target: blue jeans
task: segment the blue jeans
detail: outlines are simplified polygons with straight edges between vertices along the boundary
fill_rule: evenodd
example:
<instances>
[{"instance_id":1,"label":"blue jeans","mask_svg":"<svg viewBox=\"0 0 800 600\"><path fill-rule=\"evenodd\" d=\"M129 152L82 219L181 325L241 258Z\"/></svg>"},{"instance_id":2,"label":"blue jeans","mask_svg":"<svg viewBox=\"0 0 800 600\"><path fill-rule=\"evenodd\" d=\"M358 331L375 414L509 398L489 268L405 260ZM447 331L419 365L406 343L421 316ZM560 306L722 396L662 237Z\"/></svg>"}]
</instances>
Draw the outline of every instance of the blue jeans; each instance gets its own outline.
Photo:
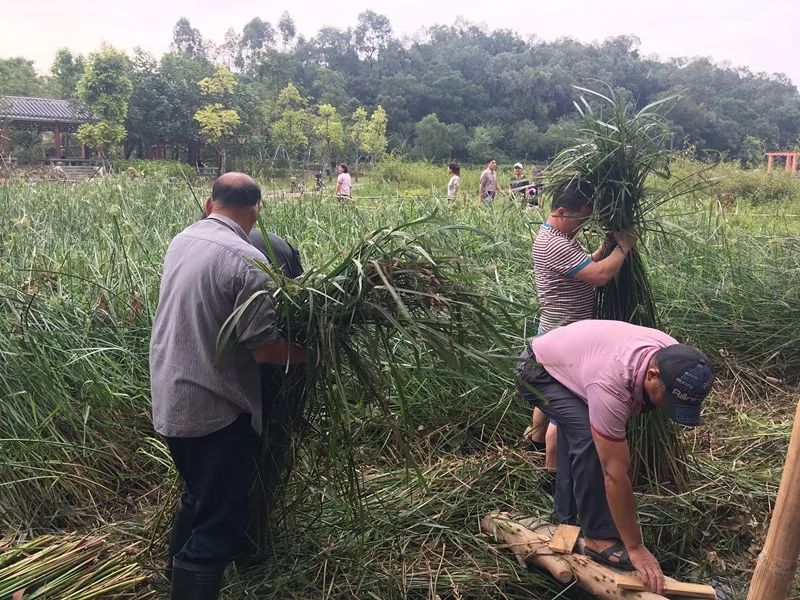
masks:
<instances>
[{"instance_id":1,"label":"blue jeans","mask_svg":"<svg viewBox=\"0 0 800 600\"><path fill-rule=\"evenodd\" d=\"M248 499L255 472L255 456L260 438L251 425L251 415L242 413L233 423L218 431L206 436L192 438L166 438L168 448L185 487L181 500L180 512L191 517L191 535L173 558L182 561L200 564L218 564L227 562L243 551L248 517Z\"/></svg>"}]
</instances>

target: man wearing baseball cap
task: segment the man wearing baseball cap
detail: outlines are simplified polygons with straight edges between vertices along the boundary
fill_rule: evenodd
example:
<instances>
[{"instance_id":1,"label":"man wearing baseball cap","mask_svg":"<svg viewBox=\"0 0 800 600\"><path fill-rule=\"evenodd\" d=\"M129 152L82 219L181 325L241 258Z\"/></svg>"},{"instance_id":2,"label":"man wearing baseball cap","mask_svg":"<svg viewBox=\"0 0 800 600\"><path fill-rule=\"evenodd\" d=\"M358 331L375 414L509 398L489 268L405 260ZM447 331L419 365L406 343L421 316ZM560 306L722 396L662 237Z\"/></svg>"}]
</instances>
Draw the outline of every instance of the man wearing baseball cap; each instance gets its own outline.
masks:
<instances>
[{"instance_id":1,"label":"man wearing baseball cap","mask_svg":"<svg viewBox=\"0 0 800 600\"><path fill-rule=\"evenodd\" d=\"M530 186L531 186L529 179L524 174L524 166L518 162L513 165L513 174L509 184L509 190L512 197L516 199L521 198L527 198Z\"/></svg>"},{"instance_id":2,"label":"man wearing baseball cap","mask_svg":"<svg viewBox=\"0 0 800 600\"><path fill-rule=\"evenodd\" d=\"M642 542L629 475L629 452L626 436L626 424L630 418L653 409L664 409L676 423L687 426L698 426L703 401L710 391L714 378L709 359L696 348L681 344L664 332L619 321L585 320L555 329L532 340L521 356L526 360L517 367L517 389L524 399L558 421L558 451L555 502L555 517L558 522L575 524L579 517L584 536L586 553L597 561L627 570L637 570L650 592L659 593L663 590L664 577L658 562Z\"/></svg>"}]
</instances>

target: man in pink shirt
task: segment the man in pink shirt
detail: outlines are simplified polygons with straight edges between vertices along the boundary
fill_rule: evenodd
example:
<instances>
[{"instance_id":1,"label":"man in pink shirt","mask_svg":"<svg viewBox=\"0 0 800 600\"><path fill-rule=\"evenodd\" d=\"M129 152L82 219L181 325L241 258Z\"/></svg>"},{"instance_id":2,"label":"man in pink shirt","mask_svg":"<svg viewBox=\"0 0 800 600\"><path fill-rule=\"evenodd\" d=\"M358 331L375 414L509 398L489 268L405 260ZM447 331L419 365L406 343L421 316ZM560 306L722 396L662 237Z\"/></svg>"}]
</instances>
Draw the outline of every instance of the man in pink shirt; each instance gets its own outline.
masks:
<instances>
[{"instance_id":1,"label":"man in pink shirt","mask_svg":"<svg viewBox=\"0 0 800 600\"><path fill-rule=\"evenodd\" d=\"M574 524L580 518L587 554L596 560L624 569L638 571L649 591L661 593L664 577L657 561L643 544L636 517L634 498L629 475L629 450L626 438L626 424L631 417L656 408L664 409L676 423L689 426L699 425L702 402L712 386L713 375L708 357L695 348L681 344L664 332L619 321L585 320L558 328L531 341L521 356L526 360L517 369L517 389L524 399L558 421L558 449L555 503L555 516L558 522Z\"/></svg>"}]
</instances>

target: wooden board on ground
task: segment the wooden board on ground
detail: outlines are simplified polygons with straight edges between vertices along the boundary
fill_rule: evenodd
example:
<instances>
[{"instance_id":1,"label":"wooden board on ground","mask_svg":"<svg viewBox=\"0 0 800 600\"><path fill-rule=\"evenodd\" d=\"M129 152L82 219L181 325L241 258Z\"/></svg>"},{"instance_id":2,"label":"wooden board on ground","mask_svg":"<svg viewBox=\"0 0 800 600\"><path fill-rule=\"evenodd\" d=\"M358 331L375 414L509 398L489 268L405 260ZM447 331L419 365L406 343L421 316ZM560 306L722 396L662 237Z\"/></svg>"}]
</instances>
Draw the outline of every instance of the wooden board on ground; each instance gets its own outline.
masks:
<instances>
[{"instance_id":1,"label":"wooden board on ground","mask_svg":"<svg viewBox=\"0 0 800 600\"><path fill-rule=\"evenodd\" d=\"M551 551L548 546L555 531L555 527L546 524L530 529L505 513L495 511L488 514L481 521L481 530L495 538L502 546L512 551L516 556L527 564L536 566L548 572L565 585L576 579L580 587L600 600L668 600L666 596L653 594L646 591L634 591L618 588L615 584L616 577L622 573L615 569L595 562L588 557L578 553L557 554ZM521 519L527 523L529 519Z\"/></svg>"},{"instance_id":2,"label":"wooden board on ground","mask_svg":"<svg viewBox=\"0 0 800 600\"><path fill-rule=\"evenodd\" d=\"M666 578L663 594L668 596L673 595L690 598L699 598L711 600L716 600L716 592L712 586L706 585L685 583ZM642 591L646 589L639 578L635 576L623 576L621 575L616 577L616 583L617 587L625 590Z\"/></svg>"},{"instance_id":3,"label":"wooden board on ground","mask_svg":"<svg viewBox=\"0 0 800 600\"><path fill-rule=\"evenodd\" d=\"M549 543L549 549L556 553L563 554L567 554L572 552L578 539L580 532L580 527L563 524L559 524Z\"/></svg>"}]
</instances>

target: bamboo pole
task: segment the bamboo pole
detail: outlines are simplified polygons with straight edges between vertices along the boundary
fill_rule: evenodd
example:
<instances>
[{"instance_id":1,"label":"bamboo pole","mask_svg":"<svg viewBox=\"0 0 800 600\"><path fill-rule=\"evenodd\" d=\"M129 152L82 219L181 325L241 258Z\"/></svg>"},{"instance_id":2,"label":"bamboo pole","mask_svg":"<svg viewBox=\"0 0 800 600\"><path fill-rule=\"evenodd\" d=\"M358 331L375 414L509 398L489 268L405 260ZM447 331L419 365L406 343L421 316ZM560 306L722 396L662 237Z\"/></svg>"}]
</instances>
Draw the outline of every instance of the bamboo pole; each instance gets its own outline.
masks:
<instances>
[{"instance_id":1,"label":"bamboo pole","mask_svg":"<svg viewBox=\"0 0 800 600\"><path fill-rule=\"evenodd\" d=\"M798 555L800 555L800 505L800 403L798 403L792 433L776 502L764 547L758 559L747 598L751 600L786 600L798 565Z\"/></svg>"},{"instance_id":2,"label":"bamboo pole","mask_svg":"<svg viewBox=\"0 0 800 600\"><path fill-rule=\"evenodd\" d=\"M664 596L648 592L626 590L616 587L616 576L623 572L597 563L588 557L581 554L555 554L549 550L548 545L555 528L546 526L532 531L503 513L493 511L481 520L481 530L490 534L499 542L512 550L517 557L526 563L535 565L548 571L558 580L565 584L576 578L580 587L601 600L667 600Z\"/></svg>"}]
</instances>

